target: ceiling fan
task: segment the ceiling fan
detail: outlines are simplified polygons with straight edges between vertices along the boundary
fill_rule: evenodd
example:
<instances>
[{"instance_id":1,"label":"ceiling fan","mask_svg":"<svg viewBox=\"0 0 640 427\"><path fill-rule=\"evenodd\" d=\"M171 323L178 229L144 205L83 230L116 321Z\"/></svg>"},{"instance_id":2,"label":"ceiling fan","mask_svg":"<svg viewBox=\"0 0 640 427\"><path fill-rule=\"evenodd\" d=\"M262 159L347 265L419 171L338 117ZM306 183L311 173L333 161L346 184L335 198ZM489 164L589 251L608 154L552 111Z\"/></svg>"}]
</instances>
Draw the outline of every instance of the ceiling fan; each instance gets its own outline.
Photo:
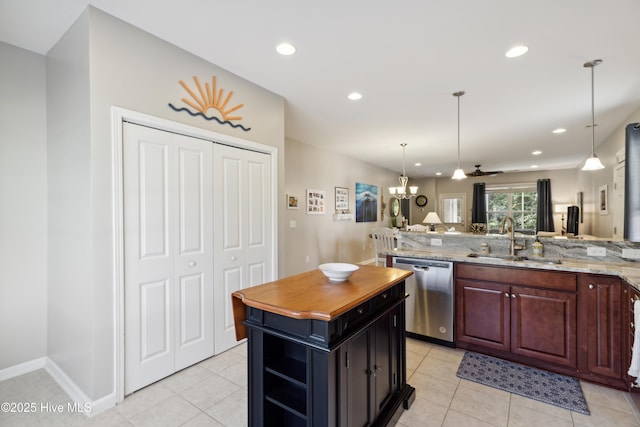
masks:
<instances>
[{"instance_id":1,"label":"ceiling fan","mask_svg":"<svg viewBox=\"0 0 640 427\"><path fill-rule=\"evenodd\" d=\"M465 174L468 176L478 177L479 176L494 176L498 174L503 173L503 171L482 171L480 168L481 164L476 164L475 167L476 169L472 172Z\"/></svg>"}]
</instances>

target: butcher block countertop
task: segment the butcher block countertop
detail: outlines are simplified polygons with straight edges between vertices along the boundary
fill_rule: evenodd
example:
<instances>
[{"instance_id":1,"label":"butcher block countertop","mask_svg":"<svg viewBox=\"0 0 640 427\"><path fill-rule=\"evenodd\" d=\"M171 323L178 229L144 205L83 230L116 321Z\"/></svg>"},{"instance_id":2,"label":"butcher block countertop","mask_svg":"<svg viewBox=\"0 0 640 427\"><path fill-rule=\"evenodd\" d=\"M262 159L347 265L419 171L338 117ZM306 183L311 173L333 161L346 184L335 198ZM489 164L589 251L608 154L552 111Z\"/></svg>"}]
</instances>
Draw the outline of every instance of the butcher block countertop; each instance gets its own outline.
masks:
<instances>
[{"instance_id":1,"label":"butcher block countertop","mask_svg":"<svg viewBox=\"0 0 640 427\"><path fill-rule=\"evenodd\" d=\"M243 322L246 318L246 305L251 307L296 319L312 319L329 321L390 288L402 281L413 273L409 271L393 268L380 267L361 265L346 282L332 282L322 274L321 270L314 270L285 278L272 282L237 291L232 294L232 299L236 337L239 340L246 337L246 330Z\"/></svg>"}]
</instances>

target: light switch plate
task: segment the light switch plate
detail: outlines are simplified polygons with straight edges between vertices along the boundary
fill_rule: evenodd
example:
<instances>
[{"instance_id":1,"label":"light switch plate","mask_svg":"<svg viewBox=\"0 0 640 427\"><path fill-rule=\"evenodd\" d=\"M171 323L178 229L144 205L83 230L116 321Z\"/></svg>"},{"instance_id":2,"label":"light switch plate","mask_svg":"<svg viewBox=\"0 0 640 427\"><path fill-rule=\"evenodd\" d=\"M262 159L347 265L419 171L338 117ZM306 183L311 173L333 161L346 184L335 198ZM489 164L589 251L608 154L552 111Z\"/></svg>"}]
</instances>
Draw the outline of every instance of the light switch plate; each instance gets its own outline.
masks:
<instances>
[{"instance_id":1,"label":"light switch plate","mask_svg":"<svg viewBox=\"0 0 640 427\"><path fill-rule=\"evenodd\" d=\"M590 256L603 256L603 257L607 255L607 251L605 247L590 246L588 247L587 248L587 255Z\"/></svg>"},{"instance_id":2,"label":"light switch plate","mask_svg":"<svg viewBox=\"0 0 640 427\"><path fill-rule=\"evenodd\" d=\"M640 259L640 249L622 249L622 254L621 254L623 258L634 259Z\"/></svg>"},{"instance_id":3,"label":"light switch plate","mask_svg":"<svg viewBox=\"0 0 640 427\"><path fill-rule=\"evenodd\" d=\"M289 227L292 228L296 228L297 224L296 225L296 220L290 220L289 223Z\"/></svg>"},{"instance_id":4,"label":"light switch plate","mask_svg":"<svg viewBox=\"0 0 640 427\"><path fill-rule=\"evenodd\" d=\"M442 239L431 238L431 246L442 246Z\"/></svg>"}]
</instances>

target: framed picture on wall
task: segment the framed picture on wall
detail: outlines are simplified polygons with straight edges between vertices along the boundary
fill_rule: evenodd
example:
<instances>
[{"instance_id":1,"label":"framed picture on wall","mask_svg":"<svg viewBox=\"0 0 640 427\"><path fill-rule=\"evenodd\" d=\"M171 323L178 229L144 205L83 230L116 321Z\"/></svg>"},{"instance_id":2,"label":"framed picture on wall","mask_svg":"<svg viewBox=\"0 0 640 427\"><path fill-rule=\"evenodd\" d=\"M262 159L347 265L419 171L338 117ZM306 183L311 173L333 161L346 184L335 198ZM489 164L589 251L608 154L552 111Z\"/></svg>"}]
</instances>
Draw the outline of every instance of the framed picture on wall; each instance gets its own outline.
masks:
<instances>
[{"instance_id":1,"label":"framed picture on wall","mask_svg":"<svg viewBox=\"0 0 640 427\"><path fill-rule=\"evenodd\" d=\"M607 215L608 213L608 185L604 185L599 187L599 196L598 201L599 205L599 213L602 215Z\"/></svg>"},{"instance_id":2,"label":"framed picture on wall","mask_svg":"<svg viewBox=\"0 0 640 427\"><path fill-rule=\"evenodd\" d=\"M287 194L287 208L290 209L298 209L299 207L298 196L293 194Z\"/></svg>"},{"instance_id":3,"label":"framed picture on wall","mask_svg":"<svg viewBox=\"0 0 640 427\"><path fill-rule=\"evenodd\" d=\"M344 187L335 187L335 213L349 213L349 189Z\"/></svg>"},{"instance_id":4,"label":"framed picture on wall","mask_svg":"<svg viewBox=\"0 0 640 427\"><path fill-rule=\"evenodd\" d=\"M356 222L377 222L377 210L378 190L378 186L362 183L356 183Z\"/></svg>"},{"instance_id":5,"label":"framed picture on wall","mask_svg":"<svg viewBox=\"0 0 640 427\"><path fill-rule=\"evenodd\" d=\"M325 214L326 192L322 190L315 190L307 189L307 214Z\"/></svg>"}]
</instances>

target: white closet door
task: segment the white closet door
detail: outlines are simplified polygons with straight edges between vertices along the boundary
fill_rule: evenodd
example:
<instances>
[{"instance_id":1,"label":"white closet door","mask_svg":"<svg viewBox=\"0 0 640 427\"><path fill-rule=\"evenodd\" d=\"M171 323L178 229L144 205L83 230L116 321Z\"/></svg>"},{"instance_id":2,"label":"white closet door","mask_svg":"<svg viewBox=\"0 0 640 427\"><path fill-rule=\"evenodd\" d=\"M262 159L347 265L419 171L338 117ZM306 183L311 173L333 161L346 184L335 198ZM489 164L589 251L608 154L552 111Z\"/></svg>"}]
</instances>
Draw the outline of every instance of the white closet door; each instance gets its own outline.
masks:
<instances>
[{"instance_id":1,"label":"white closet door","mask_svg":"<svg viewBox=\"0 0 640 427\"><path fill-rule=\"evenodd\" d=\"M214 149L214 186L216 195L214 232L215 274L214 296L215 306L215 353L217 354L236 345L235 332L231 302L231 294L235 291L274 280L272 267L274 255L271 251L273 236L273 220L271 213L272 208L270 155L221 145L216 145Z\"/></svg>"},{"instance_id":2,"label":"white closet door","mask_svg":"<svg viewBox=\"0 0 640 427\"><path fill-rule=\"evenodd\" d=\"M125 395L213 354L213 261L212 226L213 222L212 159L212 143L197 139L132 124L124 124L124 160L125 326Z\"/></svg>"}]
</instances>

